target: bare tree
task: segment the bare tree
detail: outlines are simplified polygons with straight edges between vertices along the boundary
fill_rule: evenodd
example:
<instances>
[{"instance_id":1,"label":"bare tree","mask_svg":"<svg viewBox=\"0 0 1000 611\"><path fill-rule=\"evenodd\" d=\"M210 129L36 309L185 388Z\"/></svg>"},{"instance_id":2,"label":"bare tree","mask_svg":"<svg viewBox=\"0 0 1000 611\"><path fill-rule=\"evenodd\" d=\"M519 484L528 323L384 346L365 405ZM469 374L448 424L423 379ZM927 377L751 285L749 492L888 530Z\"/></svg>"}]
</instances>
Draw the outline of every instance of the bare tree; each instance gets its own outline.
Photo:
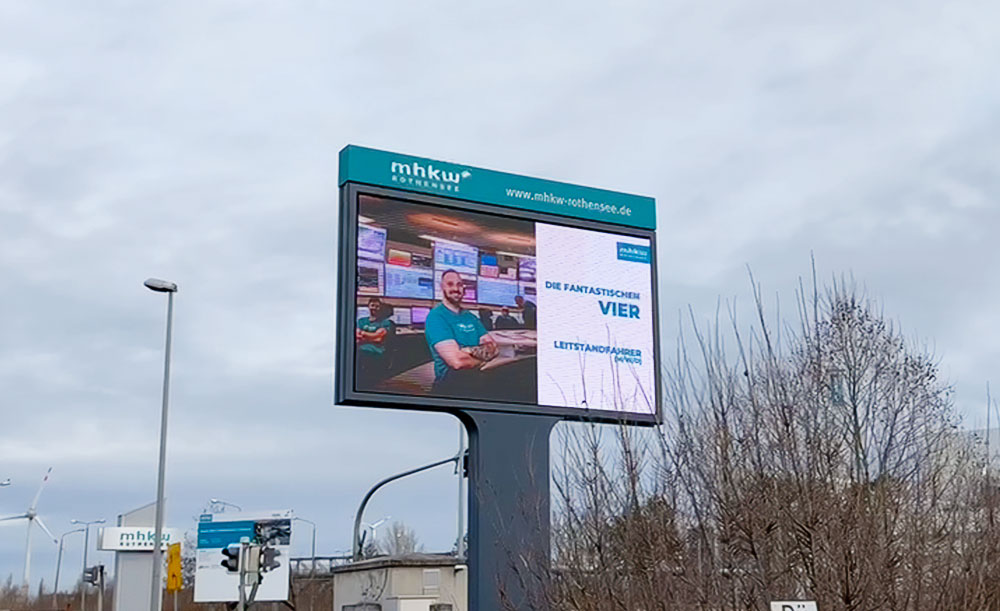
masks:
<instances>
[{"instance_id":1,"label":"bare tree","mask_svg":"<svg viewBox=\"0 0 1000 611\"><path fill-rule=\"evenodd\" d=\"M999 538L991 520L993 490L987 486L989 467L981 447L960 433L950 387L940 380L936 363L926 350L906 339L873 302L841 279L825 290L799 290L797 324L770 323L759 289L754 285L755 322L745 330L730 305L726 324L690 325L665 376L665 423L658 431L593 426L577 427L565 437L555 479L553 530L554 576L538 609L766 609L770 600L813 598L823 610L1000 609L997 554Z\"/></svg>"},{"instance_id":2,"label":"bare tree","mask_svg":"<svg viewBox=\"0 0 1000 611\"><path fill-rule=\"evenodd\" d=\"M377 546L380 553L392 556L414 553L423 551L423 547L419 542L415 531L399 521L394 521L389 528L378 541Z\"/></svg>"}]
</instances>

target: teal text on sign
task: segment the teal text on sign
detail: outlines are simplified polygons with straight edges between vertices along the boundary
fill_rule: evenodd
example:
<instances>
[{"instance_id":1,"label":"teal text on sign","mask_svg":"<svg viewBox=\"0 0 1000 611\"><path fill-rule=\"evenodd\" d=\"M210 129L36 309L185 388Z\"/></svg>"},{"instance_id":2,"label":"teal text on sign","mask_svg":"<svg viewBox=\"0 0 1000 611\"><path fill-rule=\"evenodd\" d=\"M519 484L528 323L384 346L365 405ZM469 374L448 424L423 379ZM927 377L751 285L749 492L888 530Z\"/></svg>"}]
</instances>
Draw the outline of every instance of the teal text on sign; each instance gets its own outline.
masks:
<instances>
[{"instance_id":1,"label":"teal text on sign","mask_svg":"<svg viewBox=\"0 0 1000 611\"><path fill-rule=\"evenodd\" d=\"M340 151L339 185L352 182L400 189L545 213L655 230L655 202L652 198L495 171L351 145Z\"/></svg>"},{"instance_id":2,"label":"teal text on sign","mask_svg":"<svg viewBox=\"0 0 1000 611\"><path fill-rule=\"evenodd\" d=\"M650 247L645 245L638 245L621 242L617 242L617 256L618 260L629 261L650 264L652 259Z\"/></svg>"}]
</instances>

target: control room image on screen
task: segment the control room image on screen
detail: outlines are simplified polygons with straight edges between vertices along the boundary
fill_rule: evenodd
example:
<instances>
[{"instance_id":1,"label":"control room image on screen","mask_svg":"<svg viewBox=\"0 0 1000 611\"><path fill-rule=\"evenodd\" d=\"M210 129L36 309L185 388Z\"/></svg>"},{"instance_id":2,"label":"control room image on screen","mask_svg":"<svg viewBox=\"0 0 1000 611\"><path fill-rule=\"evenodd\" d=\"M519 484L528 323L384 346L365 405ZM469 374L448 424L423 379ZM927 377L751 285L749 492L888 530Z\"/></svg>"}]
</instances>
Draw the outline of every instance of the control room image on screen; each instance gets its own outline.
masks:
<instances>
[{"instance_id":1,"label":"control room image on screen","mask_svg":"<svg viewBox=\"0 0 1000 611\"><path fill-rule=\"evenodd\" d=\"M560 407L578 407L648 414L655 412L651 248L647 239L369 195L358 195L355 351L355 390L405 395L434 396Z\"/></svg>"}]
</instances>

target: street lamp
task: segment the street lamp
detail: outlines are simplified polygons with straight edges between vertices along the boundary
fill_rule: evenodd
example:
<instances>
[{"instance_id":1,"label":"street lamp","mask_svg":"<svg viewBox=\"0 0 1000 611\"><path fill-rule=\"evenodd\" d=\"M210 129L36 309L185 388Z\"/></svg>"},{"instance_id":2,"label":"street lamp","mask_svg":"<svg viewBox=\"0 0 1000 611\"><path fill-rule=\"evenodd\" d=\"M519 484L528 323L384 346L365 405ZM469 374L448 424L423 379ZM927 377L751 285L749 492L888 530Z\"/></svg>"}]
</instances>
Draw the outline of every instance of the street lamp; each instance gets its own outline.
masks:
<instances>
[{"instance_id":1,"label":"street lamp","mask_svg":"<svg viewBox=\"0 0 1000 611\"><path fill-rule=\"evenodd\" d=\"M161 536L162 538L166 451L166 442L168 415L170 370L173 305L173 298L178 289L177 284L159 279L149 278L143 284L152 291L168 293L168 299L162 402L156 508L155 509L155 525L153 547L153 561L150 602L150 611L159 611L162 603L162 585L161 581L162 561Z\"/></svg>"},{"instance_id":2,"label":"street lamp","mask_svg":"<svg viewBox=\"0 0 1000 611\"><path fill-rule=\"evenodd\" d=\"M238 511L242 511L242 507L233 503L221 499L215 498L211 498L209 502L213 505L219 505L223 507L223 513L226 506L235 508Z\"/></svg>"},{"instance_id":3,"label":"street lamp","mask_svg":"<svg viewBox=\"0 0 1000 611\"><path fill-rule=\"evenodd\" d=\"M71 524L81 525L84 526L85 538L83 560L83 572L85 572L87 568L87 562L89 543L89 529L91 525L105 523L104 519L85 521L75 519L71 519ZM84 583L81 587L81 611L86 611L86 584Z\"/></svg>"},{"instance_id":4,"label":"street lamp","mask_svg":"<svg viewBox=\"0 0 1000 611\"><path fill-rule=\"evenodd\" d=\"M293 520L301 521L311 525L312 527L311 556L311 569L310 576L315 575L316 561L316 523L307 519L299 517L294 517Z\"/></svg>"},{"instance_id":5,"label":"street lamp","mask_svg":"<svg viewBox=\"0 0 1000 611\"><path fill-rule=\"evenodd\" d=\"M85 528L79 528L77 529L71 530L64 533L60 536L58 553L57 558L57 564L54 583L53 594L53 607L57 607L58 603L57 599L58 593L58 587L63 549L64 539L67 535L79 532L84 532Z\"/></svg>"}]
</instances>

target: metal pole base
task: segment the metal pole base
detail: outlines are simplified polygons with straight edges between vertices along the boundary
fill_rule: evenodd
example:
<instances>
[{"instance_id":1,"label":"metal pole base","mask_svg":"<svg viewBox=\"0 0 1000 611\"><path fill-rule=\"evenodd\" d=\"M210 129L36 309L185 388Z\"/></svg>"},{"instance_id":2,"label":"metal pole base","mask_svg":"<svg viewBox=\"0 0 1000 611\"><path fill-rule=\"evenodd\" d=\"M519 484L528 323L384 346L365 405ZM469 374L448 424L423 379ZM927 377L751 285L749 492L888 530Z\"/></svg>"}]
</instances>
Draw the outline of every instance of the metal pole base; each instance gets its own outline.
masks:
<instances>
[{"instance_id":1,"label":"metal pole base","mask_svg":"<svg viewBox=\"0 0 1000 611\"><path fill-rule=\"evenodd\" d=\"M459 410L457 414L469 431L469 608L479 611L527 610L543 600L548 581L550 560L550 535L549 436L559 417L469 410Z\"/></svg>"}]
</instances>

